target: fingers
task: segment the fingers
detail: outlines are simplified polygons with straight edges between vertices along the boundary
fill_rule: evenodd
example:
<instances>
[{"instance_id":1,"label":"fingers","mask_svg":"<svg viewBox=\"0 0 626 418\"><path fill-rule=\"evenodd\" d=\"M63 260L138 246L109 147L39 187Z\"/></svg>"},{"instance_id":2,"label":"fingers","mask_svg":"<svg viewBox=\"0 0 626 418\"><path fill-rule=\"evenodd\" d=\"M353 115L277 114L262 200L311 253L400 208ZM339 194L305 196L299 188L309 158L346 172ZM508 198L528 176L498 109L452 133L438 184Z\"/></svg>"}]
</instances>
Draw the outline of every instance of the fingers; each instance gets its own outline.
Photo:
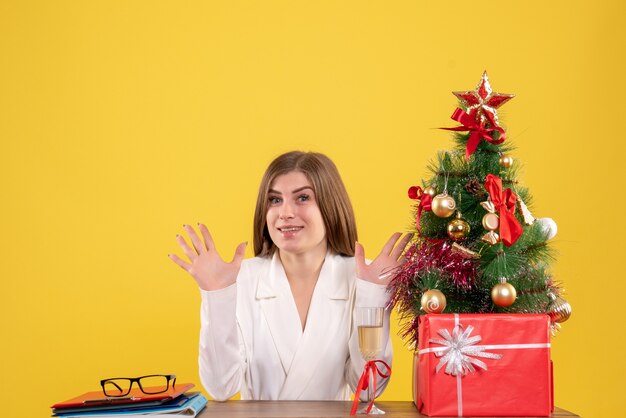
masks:
<instances>
[{"instance_id":1,"label":"fingers","mask_svg":"<svg viewBox=\"0 0 626 418\"><path fill-rule=\"evenodd\" d=\"M245 256L245 252L247 247L248 242L246 241L247 242L240 243L236 249L233 259L230 263L235 263L236 265L240 265Z\"/></svg>"},{"instance_id":2,"label":"fingers","mask_svg":"<svg viewBox=\"0 0 626 418\"><path fill-rule=\"evenodd\" d=\"M411 233L407 233L400 241L393 250L391 254L391 255L394 260L400 260L407 245L412 239L414 235Z\"/></svg>"},{"instance_id":3,"label":"fingers","mask_svg":"<svg viewBox=\"0 0 626 418\"><path fill-rule=\"evenodd\" d=\"M188 263L183 260L176 255L174 254L168 254L168 256L169 258L183 269L186 271L188 271L191 266L192 265Z\"/></svg>"},{"instance_id":4,"label":"fingers","mask_svg":"<svg viewBox=\"0 0 626 418\"><path fill-rule=\"evenodd\" d=\"M210 251L215 248L215 246L211 235L208 229L205 224L199 223L198 222L198 226L204 240L206 250Z\"/></svg>"},{"instance_id":5,"label":"fingers","mask_svg":"<svg viewBox=\"0 0 626 418\"><path fill-rule=\"evenodd\" d=\"M381 255L385 256L390 255L396 243L402 234L398 232L396 232L391 236L382 249L379 255Z\"/></svg>"},{"instance_id":6,"label":"fingers","mask_svg":"<svg viewBox=\"0 0 626 418\"><path fill-rule=\"evenodd\" d=\"M189 246L185 240L182 236L177 234L176 236L176 240L181 248L183 252L188 258L191 262L192 261L197 257L197 253L189 247Z\"/></svg>"},{"instance_id":7,"label":"fingers","mask_svg":"<svg viewBox=\"0 0 626 418\"><path fill-rule=\"evenodd\" d=\"M191 240L197 254L199 254L206 251L207 250L205 246L202 242L202 241L196 233L194 229L194 228L189 225L183 225L183 227L188 234Z\"/></svg>"}]
</instances>

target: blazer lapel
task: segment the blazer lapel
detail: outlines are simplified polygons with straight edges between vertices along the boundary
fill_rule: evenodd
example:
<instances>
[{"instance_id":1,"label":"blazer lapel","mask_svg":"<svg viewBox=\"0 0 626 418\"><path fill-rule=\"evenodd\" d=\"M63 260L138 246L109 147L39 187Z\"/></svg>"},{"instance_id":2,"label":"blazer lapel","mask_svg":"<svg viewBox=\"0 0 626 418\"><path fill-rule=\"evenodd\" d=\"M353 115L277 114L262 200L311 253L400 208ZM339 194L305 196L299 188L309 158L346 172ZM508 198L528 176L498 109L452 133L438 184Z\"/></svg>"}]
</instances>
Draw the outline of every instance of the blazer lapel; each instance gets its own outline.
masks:
<instances>
[{"instance_id":1,"label":"blazer lapel","mask_svg":"<svg viewBox=\"0 0 626 418\"><path fill-rule=\"evenodd\" d=\"M337 343L334 339L328 337L336 334L338 327L346 325L341 319L345 312L345 303L338 303L349 299L349 282L347 276L336 270L343 268L343 263L338 262L333 255L327 254L326 259L320 273L316 287L314 291L310 306L305 329L292 362L290 370L280 394L279 399L299 399L303 394L320 362L331 345Z\"/></svg>"},{"instance_id":2,"label":"blazer lapel","mask_svg":"<svg viewBox=\"0 0 626 418\"><path fill-rule=\"evenodd\" d=\"M285 375L289 374L294 356L302 336L302 332L298 314L284 270L276 252L271 261L268 274L260 279L257 289L256 297L259 301L282 365Z\"/></svg>"}]
</instances>

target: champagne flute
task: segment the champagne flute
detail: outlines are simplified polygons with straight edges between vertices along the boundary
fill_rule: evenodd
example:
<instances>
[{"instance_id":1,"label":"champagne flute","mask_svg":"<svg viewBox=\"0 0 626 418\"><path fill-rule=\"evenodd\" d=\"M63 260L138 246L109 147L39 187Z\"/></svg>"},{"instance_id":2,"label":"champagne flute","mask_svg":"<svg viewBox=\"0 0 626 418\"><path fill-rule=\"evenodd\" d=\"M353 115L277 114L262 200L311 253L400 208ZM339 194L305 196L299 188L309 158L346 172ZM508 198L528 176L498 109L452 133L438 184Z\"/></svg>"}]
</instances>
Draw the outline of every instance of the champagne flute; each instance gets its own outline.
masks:
<instances>
[{"instance_id":1,"label":"champagne flute","mask_svg":"<svg viewBox=\"0 0 626 418\"><path fill-rule=\"evenodd\" d=\"M359 339L359 349L363 358L367 361L372 361L377 359L382 353L384 308L380 307L358 307L356 320L358 329ZM375 399L376 395L373 390L374 380L377 377L375 372L369 373L368 392L368 402L358 410L358 414L366 414L369 403ZM369 413L374 415L385 414L385 412L379 409L376 405L373 405Z\"/></svg>"}]
</instances>

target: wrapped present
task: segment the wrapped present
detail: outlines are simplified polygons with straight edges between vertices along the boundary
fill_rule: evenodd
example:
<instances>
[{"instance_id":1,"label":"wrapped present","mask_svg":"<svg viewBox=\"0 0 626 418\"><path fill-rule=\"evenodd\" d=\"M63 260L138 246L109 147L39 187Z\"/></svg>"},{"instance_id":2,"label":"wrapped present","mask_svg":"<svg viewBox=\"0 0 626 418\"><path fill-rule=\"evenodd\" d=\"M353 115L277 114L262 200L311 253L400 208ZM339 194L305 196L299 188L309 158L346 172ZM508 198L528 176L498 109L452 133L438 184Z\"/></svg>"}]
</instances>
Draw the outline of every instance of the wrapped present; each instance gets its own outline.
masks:
<instances>
[{"instance_id":1,"label":"wrapped present","mask_svg":"<svg viewBox=\"0 0 626 418\"><path fill-rule=\"evenodd\" d=\"M429 416L549 416L553 409L552 368L550 357L550 318L545 314L429 314L420 317L418 349L414 362L414 401L420 413Z\"/></svg>"}]
</instances>

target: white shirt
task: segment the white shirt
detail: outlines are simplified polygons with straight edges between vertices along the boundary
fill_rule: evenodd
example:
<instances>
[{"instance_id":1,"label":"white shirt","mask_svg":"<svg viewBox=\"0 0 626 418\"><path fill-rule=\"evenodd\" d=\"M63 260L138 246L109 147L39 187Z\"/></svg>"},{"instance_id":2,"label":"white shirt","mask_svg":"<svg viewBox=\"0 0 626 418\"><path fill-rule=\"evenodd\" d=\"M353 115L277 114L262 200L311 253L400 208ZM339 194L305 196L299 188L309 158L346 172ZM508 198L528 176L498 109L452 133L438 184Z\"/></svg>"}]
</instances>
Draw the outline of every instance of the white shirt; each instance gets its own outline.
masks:
<instances>
[{"instance_id":1,"label":"white shirt","mask_svg":"<svg viewBox=\"0 0 626 418\"><path fill-rule=\"evenodd\" d=\"M358 332L353 323L354 307L385 307L390 297L385 285L379 285L356 278L355 258L329 254L326 257L313 293L304 332L284 269L277 254L270 258L254 258L243 261L236 283L226 288L214 291L201 291L202 298L199 355L199 366L201 382L209 394L216 400L226 400L240 391L243 400L349 400L357 385L365 363L358 350ZM389 332L389 312L385 311L382 359L391 366L392 348ZM383 392L388 380L378 377L377 393Z\"/></svg>"}]
</instances>

